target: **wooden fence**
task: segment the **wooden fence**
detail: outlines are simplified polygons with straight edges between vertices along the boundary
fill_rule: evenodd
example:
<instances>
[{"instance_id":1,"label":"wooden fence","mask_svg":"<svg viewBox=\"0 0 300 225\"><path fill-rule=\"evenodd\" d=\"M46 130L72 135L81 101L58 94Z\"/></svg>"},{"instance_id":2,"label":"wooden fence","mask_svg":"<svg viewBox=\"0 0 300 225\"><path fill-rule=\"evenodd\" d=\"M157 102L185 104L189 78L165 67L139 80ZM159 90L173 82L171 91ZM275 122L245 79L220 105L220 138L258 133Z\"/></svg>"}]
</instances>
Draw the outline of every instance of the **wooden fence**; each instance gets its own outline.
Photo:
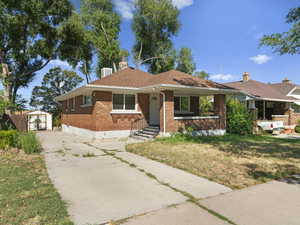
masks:
<instances>
[{"instance_id":1,"label":"wooden fence","mask_svg":"<svg viewBox=\"0 0 300 225\"><path fill-rule=\"evenodd\" d=\"M6 129L10 128L13 129L17 129L18 131L25 132L29 129L27 129L28 124L27 115L3 115L1 119L0 117L0 130L2 129Z\"/></svg>"}]
</instances>

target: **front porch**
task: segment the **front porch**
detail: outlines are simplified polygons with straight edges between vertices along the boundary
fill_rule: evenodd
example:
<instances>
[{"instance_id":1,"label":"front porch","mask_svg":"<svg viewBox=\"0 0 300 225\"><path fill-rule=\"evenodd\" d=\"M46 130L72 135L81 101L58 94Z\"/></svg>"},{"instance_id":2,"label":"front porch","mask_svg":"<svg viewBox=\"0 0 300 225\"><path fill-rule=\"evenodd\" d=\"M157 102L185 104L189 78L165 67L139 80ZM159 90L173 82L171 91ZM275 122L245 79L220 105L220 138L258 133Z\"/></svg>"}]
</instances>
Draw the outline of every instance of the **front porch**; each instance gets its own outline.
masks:
<instances>
[{"instance_id":1,"label":"front porch","mask_svg":"<svg viewBox=\"0 0 300 225\"><path fill-rule=\"evenodd\" d=\"M148 118L140 118L133 123L132 130L140 132L149 127L158 127L160 135L166 136L176 132L182 132L190 128L192 128L194 135L224 135L226 130L226 94L217 94L214 92L194 92L166 90L167 91L149 93L149 113ZM200 105L203 98L205 98L206 103L211 106L205 111L201 109Z\"/></svg>"}]
</instances>

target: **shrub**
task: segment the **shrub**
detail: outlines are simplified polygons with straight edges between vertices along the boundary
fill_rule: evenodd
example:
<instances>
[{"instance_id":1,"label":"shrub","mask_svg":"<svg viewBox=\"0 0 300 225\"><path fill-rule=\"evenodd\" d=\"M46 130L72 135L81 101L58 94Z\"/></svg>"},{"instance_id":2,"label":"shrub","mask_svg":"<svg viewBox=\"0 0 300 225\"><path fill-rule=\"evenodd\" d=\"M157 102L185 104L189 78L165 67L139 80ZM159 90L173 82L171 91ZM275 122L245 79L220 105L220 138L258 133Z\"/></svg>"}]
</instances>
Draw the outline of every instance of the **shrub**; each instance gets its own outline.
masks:
<instances>
[{"instance_id":1,"label":"shrub","mask_svg":"<svg viewBox=\"0 0 300 225\"><path fill-rule=\"evenodd\" d=\"M61 127L61 120L60 116L55 116L53 119L53 127Z\"/></svg>"},{"instance_id":2,"label":"shrub","mask_svg":"<svg viewBox=\"0 0 300 225\"><path fill-rule=\"evenodd\" d=\"M25 153L28 154L37 153L41 151L41 146L38 139L35 134L36 133L30 132L26 133L24 133L19 135L18 145L19 145L18 147L24 150Z\"/></svg>"},{"instance_id":3,"label":"shrub","mask_svg":"<svg viewBox=\"0 0 300 225\"><path fill-rule=\"evenodd\" d=\"M227 132L233 134L245 135L252 134L253 132L253 115L250 113L245 105L234 99L232 99L227 102Z\"/></svg>"},{"instance_id":4,"label":"shrub","mask_svg":"<svg viewBox=\"0 0 300 225\"><path fill-rule=\"evenodd\" d=\"M17 146L18 132L15 130L9 130L7 131L0 131L0 149L8 149L10 147L15 147Z\"/></svg>"},{"instance_id":5,"label":"shrub","mask_svg":"<svg viewBox=\"0 0 300 225\"><path fill-rule=\"evenodd\" d=\"M295 126L295 131L298 133L300 133L300 120L298 120L298 123L296 127Z\"/></svg>"}]
</instances>

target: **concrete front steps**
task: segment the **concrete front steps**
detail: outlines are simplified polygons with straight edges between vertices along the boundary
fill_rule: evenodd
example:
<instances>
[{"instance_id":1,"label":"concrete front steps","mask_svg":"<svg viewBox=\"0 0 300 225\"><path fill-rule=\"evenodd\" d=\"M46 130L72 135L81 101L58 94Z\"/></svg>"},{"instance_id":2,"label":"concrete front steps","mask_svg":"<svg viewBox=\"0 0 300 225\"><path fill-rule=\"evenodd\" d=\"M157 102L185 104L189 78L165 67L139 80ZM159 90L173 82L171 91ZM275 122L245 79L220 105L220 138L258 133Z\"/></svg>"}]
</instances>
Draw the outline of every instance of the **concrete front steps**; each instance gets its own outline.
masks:
<instances>
[{"instance_id":1,"label":"concrete front steps","mask_svg":"<svg viewBox=\"0 0 300 225\"><path fill-rule=\"evenodd\" d=\"M133 138L144 140L152 140L156 138L159 134L160 130L159 126L149 126L141 130L136 131L133 136Z\"/></svg>"}]
</instances>

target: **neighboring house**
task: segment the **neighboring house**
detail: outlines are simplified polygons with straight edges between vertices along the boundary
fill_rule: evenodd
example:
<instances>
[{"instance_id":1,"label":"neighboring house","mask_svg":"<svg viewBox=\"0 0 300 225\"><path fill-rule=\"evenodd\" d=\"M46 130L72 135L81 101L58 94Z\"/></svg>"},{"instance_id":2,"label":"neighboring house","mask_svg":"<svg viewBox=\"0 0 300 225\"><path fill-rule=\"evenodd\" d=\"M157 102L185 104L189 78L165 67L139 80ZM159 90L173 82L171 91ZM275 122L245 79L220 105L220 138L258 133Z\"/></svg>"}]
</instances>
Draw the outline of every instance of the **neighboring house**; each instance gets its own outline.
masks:
<instances>
[{"instance_id":1,"label":"neighboring house","mask_svg":"<svg viewBox=\"0 0 300 225\"><path fill-rule=\"evenodd\" d=\"M275 83L270 85L273 87L283 95L295 98L293 109L296 111L294 112L300 113L300 85L293 84L288 78L286 78L280 83Z\"/></svg>"},{"instance_id":2,"label":"neighboring house","mask_svg":"<svg viewBox=\"0 0 300 225\"><path fill-rule=\"evenodd\" d=\"M137 69L127 68L122 64L123 69L113 74L107 73L107 69L102 70L105 77L56 98L62 105L62 127L63 131L82 134L95 137L125 137L135 132L151 126L159 130L162 135L165 135L192 127L196 130L195 134L203 134L208 135L212 134L221 135L225 133L226 125L226 95L237 93L235 89L228 87L224 85L202 79L174 70L155 75L150 74ZM214 95L214 115L210 116L200 116L199 107L199 96L206 96L209 95Z\"/></svg>"},{"instance_id":3,"label":"neighboring house","mask_svg":"<svg viewBox=\"0 0 300 225\"><path fill-rule=\"evenodd\" d=\"M300 119L300 114L295 113L292 109L292 105L297 99L293 96L282 93L280 90L273 85L253 80L250 79L250 73L244 73L243 80L235 82L225 83L225 85L230 87L235 88L245 93L237 97L243 102L246 102L249 109L257 110L257 118L259 121L282 121L282 126L289 128L294 128L298 119ZM277 126L276 123L268 123L273 127ZM261 122L261 124L267 124L262 122Z\"/></svg>"}]
</instances>

